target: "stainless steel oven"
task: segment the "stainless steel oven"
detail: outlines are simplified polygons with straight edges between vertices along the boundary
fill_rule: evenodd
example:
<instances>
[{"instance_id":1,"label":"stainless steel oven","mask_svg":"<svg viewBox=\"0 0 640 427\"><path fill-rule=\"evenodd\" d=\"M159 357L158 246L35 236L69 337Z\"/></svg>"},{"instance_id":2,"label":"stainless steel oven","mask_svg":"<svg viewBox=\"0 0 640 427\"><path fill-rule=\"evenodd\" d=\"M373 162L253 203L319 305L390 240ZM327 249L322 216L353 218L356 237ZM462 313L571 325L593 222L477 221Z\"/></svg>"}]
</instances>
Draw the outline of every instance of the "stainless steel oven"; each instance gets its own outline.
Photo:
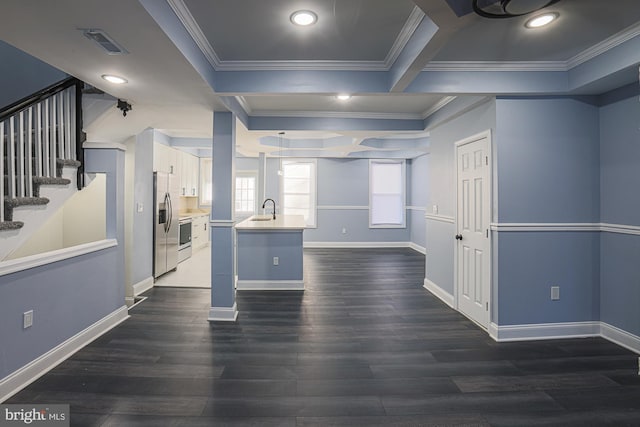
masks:
<instances>
[{"instance_id":1,"label":"stainless steel oven","mask_svg":"<svg viewBox=\"0 0 640 427\"><path fill-rule=\"evenodd\" d=\"M179 221L179 239L178 262L182 262L191 256L192 252L192 218L186 218Z\"/></svg>"}]
</instances>

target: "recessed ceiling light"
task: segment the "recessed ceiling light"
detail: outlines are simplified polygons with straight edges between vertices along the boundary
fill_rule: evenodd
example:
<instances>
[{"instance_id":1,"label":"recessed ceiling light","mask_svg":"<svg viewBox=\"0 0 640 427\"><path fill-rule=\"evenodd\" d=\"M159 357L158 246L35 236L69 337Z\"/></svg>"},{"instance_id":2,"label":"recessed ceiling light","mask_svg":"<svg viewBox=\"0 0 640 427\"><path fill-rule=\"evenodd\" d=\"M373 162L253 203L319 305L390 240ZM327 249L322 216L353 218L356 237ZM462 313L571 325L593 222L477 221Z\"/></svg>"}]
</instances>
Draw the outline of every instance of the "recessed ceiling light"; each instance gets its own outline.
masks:
<instances>
[{"instance_id":1,"label":"recessed ceiling light","mask_svg":"<svg viewBox=\"0 0 640 427\"><path fill-rule=\"evenodd\" d=\"M347 94L340 94L335 97L339 100L343 100L343 101L351 99L351 95Z\"/></svg>"},{"instance_id":2,"label":"recessed ceiling light","mask_svg":"<svg viewBox=\"0 0 640 427\"><path fill-rule=\"evenodd\" d=\"M291 22L296 25L303 26L307 26L312 25L316 23L318 18L314 12L307 10L300 10L293 13L290 17Z\"/></svg>"},{"instance_id":3,"label":"recessed ceiling light","mask_svg":"<svg viewBox=\"0 0 640 427\"><path fill-rule=\"evenodd\" d=\"M114 75L103 74L105 75L100 76L105 80L111 83L118 84L123 84L128 82L125 78Z\"/></svg>"},{"instance_id":4,"label":"recessed ceiling light","mask_svg":"<svg viewBox=\"0 0 640 427\"><path fill-rule=\"evenodd\" d=\"M546 13L532 18L525 23L526 28L539 28L547 25L556 19L560 15L557 13Z\"/></svg>"}]
</instances>

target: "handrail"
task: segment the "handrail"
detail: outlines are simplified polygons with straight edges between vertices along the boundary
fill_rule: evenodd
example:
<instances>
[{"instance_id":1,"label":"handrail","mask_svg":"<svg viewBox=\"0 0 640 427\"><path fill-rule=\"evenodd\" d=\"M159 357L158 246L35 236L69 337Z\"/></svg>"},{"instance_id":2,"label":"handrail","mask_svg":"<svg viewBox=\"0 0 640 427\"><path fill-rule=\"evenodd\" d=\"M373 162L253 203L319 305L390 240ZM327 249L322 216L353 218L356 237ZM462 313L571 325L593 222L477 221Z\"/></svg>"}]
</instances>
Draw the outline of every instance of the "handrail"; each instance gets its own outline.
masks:
<instances>
[{"instance_id":1,"label":"handrail","mask_svg":"<svg viewBox=\"0 0 640 427\"><path fill-rule=\"evenodd\" d=\"M66 89L83 82L75 77L68 77L68 78L53 84L41 90L23 98L7 106L0 109L0 121L4 120L24 110L30 106Z\"/></svg>"},{"instance_id":2,"label":"handrail","mask_svg":"<svg viewBox=\"0 0 640 427\"><path fill-rule=\"evenodd\" d=\"M80 160L80 165L77 169L77 185L79 190L84 187L84 176L83 169L84 153L82 145L86 138L82 128L82 94L85 83L74 77L69 77L0 109L0 160L7 166L1 175L7 175L7 190L0 186L0 199L8 198L13 199L38 196L39 182L34 181L34 177L51 178L59 178L58 171L65 165L67 160ZM0 221L5 221L4 208L0 213Z\"/></svg>"}]
</instances>

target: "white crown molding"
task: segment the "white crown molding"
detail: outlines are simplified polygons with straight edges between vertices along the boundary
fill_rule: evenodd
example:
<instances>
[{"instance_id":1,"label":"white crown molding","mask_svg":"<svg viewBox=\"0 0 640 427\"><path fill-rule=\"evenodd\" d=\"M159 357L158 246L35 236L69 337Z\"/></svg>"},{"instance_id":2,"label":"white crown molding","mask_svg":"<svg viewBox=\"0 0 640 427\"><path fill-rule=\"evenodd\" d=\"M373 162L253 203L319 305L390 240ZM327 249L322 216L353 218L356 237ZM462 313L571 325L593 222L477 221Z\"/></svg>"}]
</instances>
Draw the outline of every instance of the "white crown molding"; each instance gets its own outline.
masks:
<instances>
[{"instance_id":1,"label":"white crown molding","mask_svg":"<svg viewBox=\"0 0 640 427\"><path fill-rule=\"evenodd\" d=\"M566 62L562 61L432 61L425 66L424 71L442 71L453 72L460 71L483 72L508 71L567 71Z\"/></svg>"},{"instance_id":2,"label":"white crown molding","mask_svg":"<svg viewBox=\"0 0 640 427\"><path fill-rule=\"evenodd\" d=\"M222 71L298 71L313 70L336 71L388 71L402 51L424 17L424 12L416 5L395 40L384 61L327 61L305 60L251 61L222 61L217 55L186 5L183 0L167 0L169 5L199 48L215 70Z\"/></svg>"},{"instance_id":3,"label":"white crown molding","mask_svg":"<svg viewBox=\"0 0 640 427\"><path fill-rule=\"evenodd\" d=\"M417 5L412 11L393 44L384 61L308 61L304 60L294 61L285 60L279 61L222 61L217 55L186 5L183 0L167 0L169 5L213 68L220 71L297 71L314 70L337 71L388 71L396 60L425 16L424 12ZM426 65L423 71L541 71L545 72L560 71L567 71L590 60L607 51L635 37L640 35L640 24L635 24L622 31L584 50L566 61L433 61Z\"/></svg>"},{"instance_id":4,"label":"white crown molding","mask_svg":"<svg viewBox=\"0 0 640 427\"><path fill-rule=\"evenodd\" d=\"M259 111L257 110L252 112L252 117L293 117L316 118L337 118L360 119L378 119L401 120L423 120L425 117L421 114L405 113L385 113L363 112L347 112L325 111Z\"/></svg>"},{"instance_id":5,"label":"white crown molding","mask_svg":"<svg viewBox=\"0 0 640 427\"><path fill-rule=\"evenodd\" d=\"M252 114L252 110L244 96L235 96L235 98L247 115L251 115Z\"/></svg>"},{"instance_id":6,"label":"white crown molding","mask_svg":"<svg viewBox=\"0 0 640 427\"><path fill-rule=\"evenodd\" d=\"M237 60L235 61L223 61L214 68L219 71L319 71L388 71L388 68L383 61L338 61L328 60L324 61L316 60L285 60L263 61L247 61Z\"/></svg>"},{"instance_id":7,"label":"white crown molding","mask_svg":"<svg viewBox=\"0 0 640 427\"><path fill-rule=\"evenodd\" d=\"M457 98L456 96L445 96L433 106L427 110L422 113L422 119L425 119L431 115L438 111Z\"/></svg>"},{"instance_id":8,"label":"white crown molding","mask_svg":"<svg viewBox=\"0 0 640 427\"><path fill-rule=\"evenodd\" d=\"M424 13L418 6L415 6L397 37L386 57L384 63L386 70L387 72L395 62L418 27L426 15Z\"/></svg>"},{"instance_id":9,"label":"white crown molding","mask_svg":"<svg viewBox=\"0 0 640 427\"><path fill-rule=\"evenodd\" d=\"M215 52L183 0L167 0L167 2L199 48L205 56L207 60L214 69L218 69L221 65L221 61Z\"/></svg>"},{"instance_id":10,"label":"white crown molding","mask_svg":"<svg viewBox=\"0 0 640 427\"><path fill-rule=\"evenodd\" d=\"M583 51L567 61L566 62L567 69L571 69L586 62L611 49L612 49L633 38L640 35L640 23L636 23L622 31L610 37Z\"/></svg>"},{"instance_id":11,"label":"white crown molding","mask_svg":"<svg viewBox=\"0 0 640 427\"><path fill-rule=\"evenodd\" d=\"M584 50L566 61L433 61L426 65L423 71L448 71L452 72L459 71L544 71L548 72L557 71L566 72L614 48L631 39L640 35L640 23L633 25L614 35Z\"/></svg>"}]
</instances>

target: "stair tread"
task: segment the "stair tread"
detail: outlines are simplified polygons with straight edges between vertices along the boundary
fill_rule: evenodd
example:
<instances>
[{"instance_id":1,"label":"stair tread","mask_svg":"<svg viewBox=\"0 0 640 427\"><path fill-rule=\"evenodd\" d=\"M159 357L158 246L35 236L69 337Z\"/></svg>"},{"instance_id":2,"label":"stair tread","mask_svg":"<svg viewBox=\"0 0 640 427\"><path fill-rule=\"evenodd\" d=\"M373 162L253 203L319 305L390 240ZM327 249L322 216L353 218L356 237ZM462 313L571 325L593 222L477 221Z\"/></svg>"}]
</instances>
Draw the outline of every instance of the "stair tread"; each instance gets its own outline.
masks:
<instances>
[{"instance_id":1,"label":"stair tread","mask_svg":"<svg viewBox=\"0 0 640 427\"><path fill-rule=\"evenodd\" d=\"M58 158L56 161L58 166L75 167L79 167L81 164L81 162L77 160L69 159L62 159Z\"/></svg>"},{"instance_id":2,"label":"stair tread","mask_svg":"<svg viewBox=\"0 0 640 427\"><path fill-rule=\"evenodd\" d=\"M19 229L23 227L24 223L20 221L3 221L5 222L0 222L0 231L4 231L15 230Z\"/></svg>"},{"instance_id":3,"label":"stair tread","mask_svg":"<svg viewBox=\"0 0 640 427\"><path fill-rule=\"evenodd\" d=\"M19 197L17 198L5 198L4 205L5 203L5 209L10 208L14 208L20 206L31 206L44 205L48 204L50 200L44 197Z\"/></svg>"},{"instance_id":4,"label":"stair tread","mask_svg":"<svg viewBox=\"0 0 640 427\"><path fill-rule=\"evenodd\" d=\"M39 176L37 177L33 177L33 182L34 184L45 185L65 185L70 184L71 180L66 178L56 177L45 177Z\"/></svg>"}]
</instances>

